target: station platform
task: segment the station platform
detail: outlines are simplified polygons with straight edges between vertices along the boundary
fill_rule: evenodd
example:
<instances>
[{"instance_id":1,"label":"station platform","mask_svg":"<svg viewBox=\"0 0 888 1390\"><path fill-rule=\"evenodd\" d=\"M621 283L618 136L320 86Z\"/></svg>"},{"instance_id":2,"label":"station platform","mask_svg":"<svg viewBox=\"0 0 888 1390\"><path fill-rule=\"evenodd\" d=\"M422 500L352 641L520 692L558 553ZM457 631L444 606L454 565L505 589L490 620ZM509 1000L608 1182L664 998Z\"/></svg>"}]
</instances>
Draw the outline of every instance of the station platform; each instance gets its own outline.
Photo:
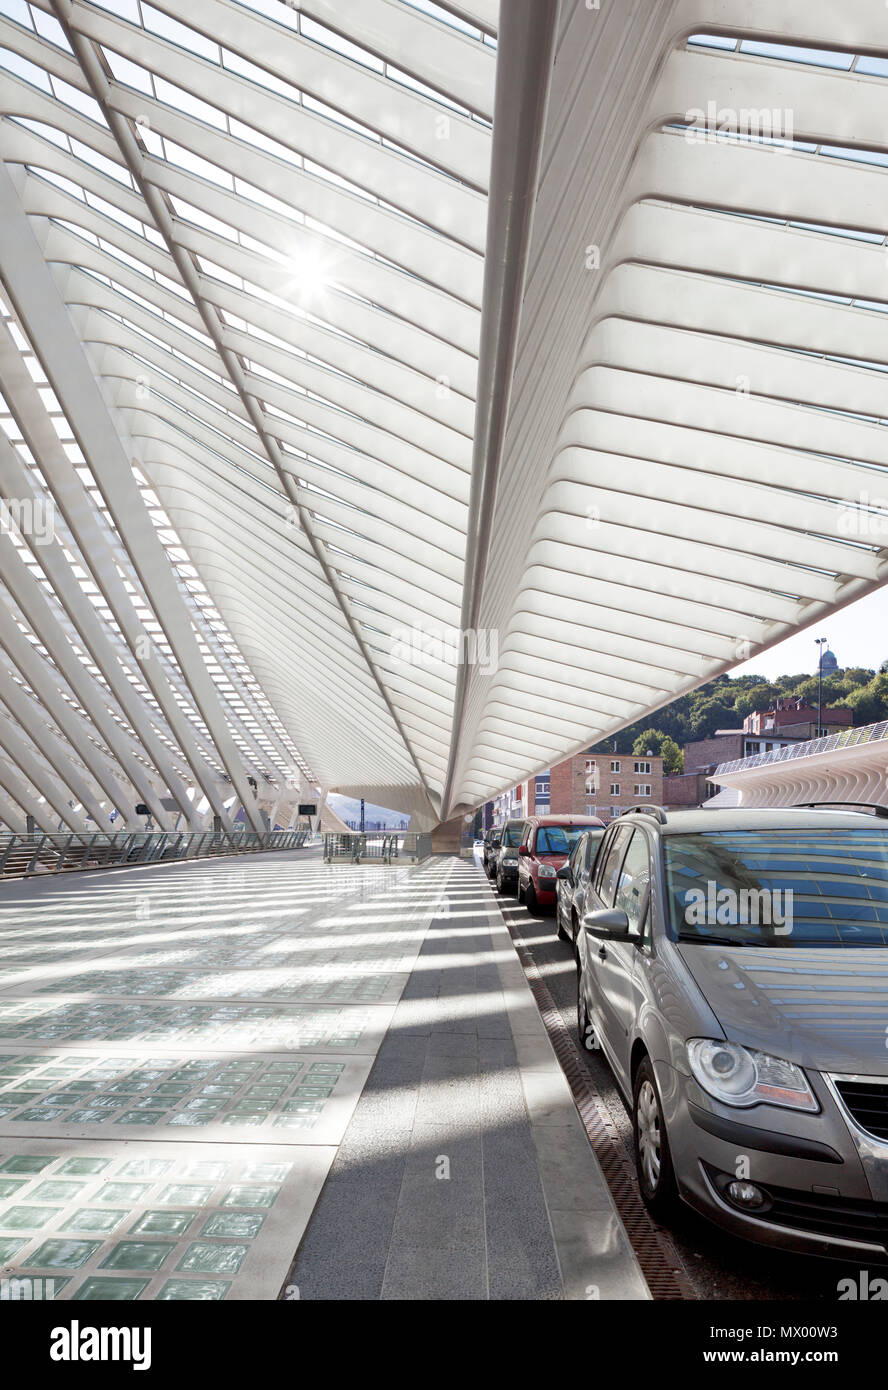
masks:
<instances>
[{"instance_id":1,"label":"station platform","mask_svg":"<svg viewBox=\"0 0 888 1390\"><path fill-rule=\"evenodd\" d=\"M475 863L439 855L413 867L326 865L312 850L31 880L0 886L0 1299L12 1280L27 1280L34 1296L70 1301L136 1300L648 1299L650 1295L589 1142L491 889Z\"/></svg>"}]
</instances>

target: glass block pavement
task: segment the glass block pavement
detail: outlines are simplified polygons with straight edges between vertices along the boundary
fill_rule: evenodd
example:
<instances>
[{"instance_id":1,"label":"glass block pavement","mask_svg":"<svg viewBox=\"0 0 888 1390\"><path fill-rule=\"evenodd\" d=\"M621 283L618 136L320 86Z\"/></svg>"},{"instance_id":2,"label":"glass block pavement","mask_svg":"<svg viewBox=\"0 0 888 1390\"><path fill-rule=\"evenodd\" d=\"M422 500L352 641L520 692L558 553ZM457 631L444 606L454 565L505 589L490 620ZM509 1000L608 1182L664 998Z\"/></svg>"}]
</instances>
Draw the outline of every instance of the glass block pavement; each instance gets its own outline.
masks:
<instances>
[{"instance_id":1,"label":"glass block pavement","mask_svg":"<svg viewBox=\"0 0 888 1390\"><path fill-rule=\"evenodd\" d=\"M29 1279L39 1295L66 1300L276 1298L448 876L449 866L347 869L291 860L237 867L231 861L148 870L102 885L94 876L2 889L0 901L0 1299L10 1295L10 1279Z\"/></svg>"},{"instance_id":2,"label":"glass block pavement","mask_svg":"<svg viewBox=\"0 0 888 1390\"><path fill-rule=\"evenodd\" d=\"M391 1013L390 1006L381 1011L334 1008L291 1008L281 1005L252 1006L237 1002L203 1005L148 1004L120 1001L101 1003L71 1001L50 1007L28 999L21 1002L0 1001L0 1042L23 1040L31 1042L92 1041L162 1043L175 1046L187 1041L195 1046L234 1048L339 1050L378 1045L378 1037Z\"/></svg>"},{"instance_id":3,"label":"glass block pavement","mask_svg":"<svg viewBox=\"0 0 888 1390\"><path fill-rule=\"evenodd\" d=\"M6 1052L0 1055L0 1135L55 1133L72 1137L96 1132L120 1137L130 1130L151 1128L160 1137L173 1137L184 1129L200 1132L200 1138L258 1139L273 1134L277 1142L338 1142L369 1071L368 1057L343 1061L298 1054L209 1056L87 1055L81 1052L32 1053Z\"/></svg>"},{"instance_id":4,"label":"glass block pavement","mask_svg":"<svg viewBox=\"0 0 888 1390\"><path fill-rule=\"evenodd\" d=\"M76 1150L32 1142L12 1148L0 1141L0 1300L21 1297L21 1287L11 1281L29 1280L32 1297L77 1301L218 1300L232 1297L275 1298L292 1254L293 1207L305 1206L306 1188L316 1197L325 1173L313 1153L309 1171L287 1149L233 1145L155 1145L143 1152L119 1144L78 1146Z\"/></svg>"}]
</instances>

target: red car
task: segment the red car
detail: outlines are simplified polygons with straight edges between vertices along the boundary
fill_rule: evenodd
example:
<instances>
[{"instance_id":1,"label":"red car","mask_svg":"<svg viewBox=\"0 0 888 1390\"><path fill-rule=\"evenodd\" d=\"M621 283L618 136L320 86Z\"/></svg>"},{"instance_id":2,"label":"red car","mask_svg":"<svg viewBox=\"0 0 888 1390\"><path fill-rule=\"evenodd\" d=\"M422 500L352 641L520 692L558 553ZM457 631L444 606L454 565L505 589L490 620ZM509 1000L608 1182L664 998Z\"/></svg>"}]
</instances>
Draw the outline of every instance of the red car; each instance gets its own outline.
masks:
<instances>
[{"instance_id":1,"label":"red car","mask_svg":"<svg viewBox=\"0 0 888 1390\"><path fill-rule=\"evenodd\" d=\"M552 815L530 817L524 824L518 854L518 900L525 903L530 911L553 906L556 900L556 873L566 861L578 837L586 830L596 827L605 828L605 822L595 816L565 815Z\"/></svg>"}]
</instances>

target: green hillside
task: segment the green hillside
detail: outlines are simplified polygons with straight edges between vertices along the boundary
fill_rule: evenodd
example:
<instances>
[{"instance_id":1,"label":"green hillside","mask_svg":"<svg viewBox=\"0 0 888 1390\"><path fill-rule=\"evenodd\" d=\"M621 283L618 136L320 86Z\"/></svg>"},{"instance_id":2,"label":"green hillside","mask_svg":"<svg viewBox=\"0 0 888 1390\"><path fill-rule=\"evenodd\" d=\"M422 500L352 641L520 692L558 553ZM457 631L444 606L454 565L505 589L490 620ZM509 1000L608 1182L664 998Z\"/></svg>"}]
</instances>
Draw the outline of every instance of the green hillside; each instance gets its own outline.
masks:
<instances>
[{"instance_id":1,"label":"green hillside","mask_svg":"<svg viewBox=\"0 0 888 1390\"><path fill-rule=\"evenodd\" d=\"M768 707L779 697L804 697L815 707L818 699L818 679L816 674L786 675L771 681L751 673L738 677L722 676L675 700L666 707L600 744L591 751L602 753L615 749L622 754L645 752L664 753L666 771L681 771L679 749L689 741L709 737L718 729L739 728L747 714L754 710ZM845 705L853 709L854 725L864 725L888 719L888 661L884 661L878 671L857 667L831 672L823 678L823 706Z\"/></svg>"}]
</instances>

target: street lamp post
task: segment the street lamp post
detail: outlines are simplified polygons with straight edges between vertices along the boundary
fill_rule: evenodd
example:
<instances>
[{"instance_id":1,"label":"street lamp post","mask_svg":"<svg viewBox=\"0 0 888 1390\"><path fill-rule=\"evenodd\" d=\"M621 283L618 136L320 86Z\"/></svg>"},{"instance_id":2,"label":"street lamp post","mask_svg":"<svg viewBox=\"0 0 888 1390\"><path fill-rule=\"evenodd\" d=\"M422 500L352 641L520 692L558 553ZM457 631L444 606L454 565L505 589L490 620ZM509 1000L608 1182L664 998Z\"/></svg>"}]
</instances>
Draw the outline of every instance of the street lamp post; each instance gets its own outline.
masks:
<instances>
[{"instance_id":1,"label":"street lamp post","mask_svg":"<svg viewBox=\"0 0 888 1390\"><path fill-rule=\"evenodd\" d=\"M823 727L822 722L822 666L823 648L827 643L827 639L825 638L815 639L815 642L818 646L818 722L817 737L821 736Z\"/></svg>"}]
</instances>

